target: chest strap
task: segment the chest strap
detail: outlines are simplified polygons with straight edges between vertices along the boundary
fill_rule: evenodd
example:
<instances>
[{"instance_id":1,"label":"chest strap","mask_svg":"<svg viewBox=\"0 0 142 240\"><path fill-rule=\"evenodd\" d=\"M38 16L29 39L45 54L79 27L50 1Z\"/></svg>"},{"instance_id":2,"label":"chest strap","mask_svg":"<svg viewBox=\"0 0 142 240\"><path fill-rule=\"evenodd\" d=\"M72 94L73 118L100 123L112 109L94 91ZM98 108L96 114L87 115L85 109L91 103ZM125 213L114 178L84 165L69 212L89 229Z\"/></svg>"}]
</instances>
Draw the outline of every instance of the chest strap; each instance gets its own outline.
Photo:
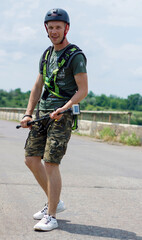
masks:
<instances>
[{"instance_id":1,"label":"chest strap","mask_svg":"<svg viewBox=\"0 0 142 240\"><path fill-rule=\"evenodd\" d=\"M50 59L53 49L53 47L49 47L45 52L43 56L43 76L44 86L46 90L46 93L48 89L48 92L57 97L60 98L67 100L71 98L67 96L66 97L66 93L65 96L64 96L60 94L60 90L56 82L58 73L60 72L63 67L66 68L68 68L74 56L80 53L84 55L85 59L87 59L86 58L81 49L76 46L71 44L67 47L58 59L57 62L58 68L53 71L50 78L48 78L47 74L47 70L49 66L49 63Z\"/></svg>"}]
</instances>

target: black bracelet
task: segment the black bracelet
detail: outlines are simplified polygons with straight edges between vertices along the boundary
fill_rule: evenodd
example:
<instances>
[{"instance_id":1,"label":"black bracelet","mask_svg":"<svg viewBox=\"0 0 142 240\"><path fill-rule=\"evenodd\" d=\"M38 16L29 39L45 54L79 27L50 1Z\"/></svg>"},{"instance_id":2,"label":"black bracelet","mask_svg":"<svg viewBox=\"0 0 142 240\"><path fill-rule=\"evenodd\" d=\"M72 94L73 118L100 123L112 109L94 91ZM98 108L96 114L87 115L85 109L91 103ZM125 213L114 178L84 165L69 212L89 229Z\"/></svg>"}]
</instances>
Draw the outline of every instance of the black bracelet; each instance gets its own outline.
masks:
<instances>
[{"instance_id":1,"label":"black bracelet","mask_svg":"<svg viewBox=\"0 0 142 240\"><path fill-rule=\"evenodd\" d=\"M22 119L26 117L28 117L32 118L32 115L24 115Z\"/></svg>"}]
</instances>

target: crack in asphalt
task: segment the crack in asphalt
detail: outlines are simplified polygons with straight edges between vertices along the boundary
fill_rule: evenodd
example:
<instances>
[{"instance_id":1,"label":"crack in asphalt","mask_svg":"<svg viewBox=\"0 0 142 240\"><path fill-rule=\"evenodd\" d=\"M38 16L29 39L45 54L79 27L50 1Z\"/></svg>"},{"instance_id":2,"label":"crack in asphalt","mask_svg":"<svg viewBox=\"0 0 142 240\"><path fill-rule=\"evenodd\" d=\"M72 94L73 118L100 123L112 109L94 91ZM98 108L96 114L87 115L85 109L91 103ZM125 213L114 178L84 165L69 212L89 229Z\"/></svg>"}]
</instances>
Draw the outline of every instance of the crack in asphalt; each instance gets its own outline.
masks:
<instances>
[{"instance_id":1,"label":"crack in asphalt","mask_svg":"<svg viewBox=\"0 0 142 240\"><path fill-rule=\"evenodd\" d=\"M130 187L120 187L104 186L77 186L71 185L73 186L69 185L68 186L66 185L62 187L64 188L68 187L69 188L84 188L99 189L103 189L118 190L142 190L142 188ZM0 182L0 185L6 185L21 186L33 186L38 187L38 185L33 183L29 184L30 183L14 183L4 182Z\"/></svg>"}]
</instances>

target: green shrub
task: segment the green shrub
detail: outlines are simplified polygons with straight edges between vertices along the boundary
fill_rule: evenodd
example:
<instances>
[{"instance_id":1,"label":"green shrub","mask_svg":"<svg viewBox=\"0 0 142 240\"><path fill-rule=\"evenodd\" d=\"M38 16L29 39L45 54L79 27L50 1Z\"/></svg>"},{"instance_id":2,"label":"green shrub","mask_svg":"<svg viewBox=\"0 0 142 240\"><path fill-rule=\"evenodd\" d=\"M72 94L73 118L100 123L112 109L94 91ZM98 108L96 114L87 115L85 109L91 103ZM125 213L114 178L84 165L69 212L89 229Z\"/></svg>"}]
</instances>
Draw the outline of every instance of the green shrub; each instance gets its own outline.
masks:
<instances>
[{"instance_id":1,"label":"green shrub","mask_svg":"<svg viewBox=\"0 0 142 240\"><path fill-rule=\"evenodd\" d=\"M121 132L120 139L121 144L122 143L126 143L126 139L128 136L129 135L127 131L126 131L122 133Z\"/></svg>"},{"instance_id":2,"label":"green shrub","mask_svg":"<svg viewBox=\"0 0 142 240\"><path fill-rule=\"evenodd\" d=\"M125 132L121 134L120 138L120 142L121 142L128 145L139 146L141 145L141 141L139 137L137 137L135 133L133 133L129 135L128 132Z\"/></svg>"},{"instance_id":3,"label":"green shrub","mask_svg":"<svg viewBox=\"0 0 142 240\"><path fill-rule=\"evenodd\" d=\"M100 131L99 132L99 138L104 140L107 141L117 141L127 145L137 146L141 146L141 141L139 137L137 137L135 133L130 134L126 131L121 134L120 136L116 136L116 134L114 130L109 127L105 127Z\"/></svg>"},{"instance_id":4,"label":"green shrub","mask_svg":"<svg viewBox=\"0 0 142 240\"><path fill-rule=\"evenodd\" d=\"M131 118L131 119L130 123L133 124L138 125L142 125L142 112L138 111L133 111Z\"/></svg>"},{"instance_id":5,"label":"green shrub","mask_svg":"<svg viewBox=\"0 0 142 240\"><path fill-rule=\"evenodd\" d=\"M113 140L114 138L115 137L116 137L115 131L109 127L104 127L99 133L101 139L108 140Z\"/></svg>"}]
</instances>

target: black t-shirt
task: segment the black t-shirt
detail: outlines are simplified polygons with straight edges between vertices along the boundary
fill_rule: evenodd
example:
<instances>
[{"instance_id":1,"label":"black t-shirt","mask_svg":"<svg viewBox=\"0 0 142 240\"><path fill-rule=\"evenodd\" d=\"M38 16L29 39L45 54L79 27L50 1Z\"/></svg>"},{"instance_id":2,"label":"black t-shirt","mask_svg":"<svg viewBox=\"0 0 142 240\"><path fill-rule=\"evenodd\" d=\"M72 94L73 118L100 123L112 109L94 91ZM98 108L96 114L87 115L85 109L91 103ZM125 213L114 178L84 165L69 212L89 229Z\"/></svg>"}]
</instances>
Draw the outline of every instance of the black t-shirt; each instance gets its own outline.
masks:
<instances>
[{"instance_id":1,"label":"black t-shirt","mask_svg":"<svg viewBox=\"0 0 142 240\"><path fill-rule=\"evenodd\" d=\"M86 60L83 54L79 53L78 54L74 56L68 68L62 68L57 75L56 83L60 89L66 93L68 97L69 96L72 97L78 89L75 80L74 76L79 73L85 73L87 72L86 67ZM57 108L63 106L65 102L65 100L54 96L53 98L52 94L49 94L46 100L45 99L41 99L39 109L42 110L48 110ZM57 61L65 49L65 48L59 51L56 51L54 49L50 58L50 61L48 66L47 73L48 78L50 77L53 71L54 70L58 68ZM42 60L43 56L42 54L39 65L39 70L40 74L43 74L43 69Z\"/></svg>"}]
</instances>

